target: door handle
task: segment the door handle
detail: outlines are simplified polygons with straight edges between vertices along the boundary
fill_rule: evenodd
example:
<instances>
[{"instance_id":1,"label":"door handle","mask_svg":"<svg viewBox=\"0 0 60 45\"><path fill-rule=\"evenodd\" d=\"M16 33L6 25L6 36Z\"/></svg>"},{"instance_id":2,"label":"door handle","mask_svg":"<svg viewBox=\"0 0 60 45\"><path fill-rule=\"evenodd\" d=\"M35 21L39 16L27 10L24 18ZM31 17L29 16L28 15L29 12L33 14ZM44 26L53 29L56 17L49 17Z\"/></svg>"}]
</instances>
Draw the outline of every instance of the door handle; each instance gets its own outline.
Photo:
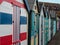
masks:
<instances>
[{"instance_id":1,"label":"door handle","mask_svg":"<svg viewBox=\"0 0 60 45\"><path fill-rule=\"evenodd\" d=\"M14 21L11 22L14 23Z\"/></svg>"},{"instance_id":2,"label":"door handle","mask_svg":"<svg viewBox=\"0 0 60 45\"><path fill-rule=\"evenodd\" d=\"M35 22L34 20L34 24L35 26Z\"/></svg>"},{"instance_id":3,"label":"door handle","mask_svg":"<svg viewBox=\"0 0 60 45\"><path fill-rule=\"evenodd\" d=\"M37 32L36 30L35 32Z\"/></svg>"}]
</instances>

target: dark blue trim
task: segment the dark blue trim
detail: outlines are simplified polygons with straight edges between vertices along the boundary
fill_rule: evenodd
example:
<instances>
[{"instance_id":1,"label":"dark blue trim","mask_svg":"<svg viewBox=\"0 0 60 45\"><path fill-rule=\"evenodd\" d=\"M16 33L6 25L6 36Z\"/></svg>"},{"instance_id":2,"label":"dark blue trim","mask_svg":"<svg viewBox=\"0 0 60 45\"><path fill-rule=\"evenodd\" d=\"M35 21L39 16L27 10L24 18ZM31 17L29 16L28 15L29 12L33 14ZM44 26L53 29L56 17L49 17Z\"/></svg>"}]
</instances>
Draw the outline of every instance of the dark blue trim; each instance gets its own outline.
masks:
<instances>
[{"instance_id":1,"label":"dark blue trim","mask_svg":"<svg viewBox=\"0 0 60 45\"><path fill-rule=\"evenodd\" d=\"M12 24L12 14L2 13L0 11L0 24ZM20 17L20 24L27 24L27 17L21 16Z\"/></svg>"},{"instance_id":2,"label":"dark blue trim","mask_svg":"<svg viewBox=\"0 0 60 45\"><path fill-rule=\"evenodd\" d=\"M27 24L27 17L21 16L20 17L20 24Z\"/></svg>"}]
</instances>

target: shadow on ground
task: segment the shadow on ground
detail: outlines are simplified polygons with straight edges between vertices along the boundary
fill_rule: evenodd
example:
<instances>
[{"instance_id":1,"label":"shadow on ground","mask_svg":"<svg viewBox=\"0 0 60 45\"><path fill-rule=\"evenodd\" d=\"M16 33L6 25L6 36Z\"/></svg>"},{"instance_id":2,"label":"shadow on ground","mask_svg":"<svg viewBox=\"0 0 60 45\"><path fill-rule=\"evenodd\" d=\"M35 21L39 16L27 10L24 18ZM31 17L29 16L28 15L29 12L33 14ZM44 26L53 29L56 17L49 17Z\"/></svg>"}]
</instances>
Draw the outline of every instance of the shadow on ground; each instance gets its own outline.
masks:
<instances>
[{"instance_id":1,"label":"shadow on ground","mask_svg":"<svg viewBox=\"0 0 60 45\"><path fill-rule=\"evenodd\" d=\"M55 37L53 37L53 39L47 44L50 45L60 45L60 31L56 33Z\"/></svg>"}]
</instances>

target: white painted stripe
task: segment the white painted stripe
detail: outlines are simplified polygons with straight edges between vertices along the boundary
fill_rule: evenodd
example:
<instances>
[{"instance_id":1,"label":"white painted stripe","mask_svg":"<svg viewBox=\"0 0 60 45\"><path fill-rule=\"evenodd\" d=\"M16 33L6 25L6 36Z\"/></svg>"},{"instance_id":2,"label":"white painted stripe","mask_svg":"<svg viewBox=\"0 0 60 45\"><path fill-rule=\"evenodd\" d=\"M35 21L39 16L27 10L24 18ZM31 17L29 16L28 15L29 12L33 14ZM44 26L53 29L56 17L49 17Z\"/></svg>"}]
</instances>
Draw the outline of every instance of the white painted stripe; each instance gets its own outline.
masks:
<instances>
[{"instance_id":1,"label":"white painted stripe","mask_svg":"<svg viewBox=\"0 0 60 45\"><path fill-rule=\"evenodd\" d=\"M13 26L11 25L0 25L0 37L8 35L12 35L13 31ZM27 25L20 25L20 33L27 32Z\"/></svg>"},{"instance_id":2,"label":"white painted stripe","mask_svg":"<svg viewBox=\"0 0 60 45\"><path fill-rule=\"evenodd\" d=\"M22 8L21 9L21 16L23 16L27 17L28 13L27 13L26 9Z\"/></svg>"},{"instance_id":3,"label":"white painted stripe","mask_svg":"<svg viewBox=\"0 0 60 45\"><path fill-rule=\"evenodd\" d=\"M27 43L28 45L27 40L25 40L21 42L21 45L27 45Z\"/></svg>"},{"instance_id":4,"label":"white painted stripe","mask_svg":"<svg viewBox=\"0 0 60 45\"><path fill-rule=\"evenodd\" d=\"M20 33L27 32L27 25L20 25Z\"/></svg>"},{"instance_id":5,"label":"white painted stripe","mask_svg":"<svg viewBox=\"0 0 60 45\"><path fill-rule=\"evenodd\" d=\"M13 29L12 25L0 25L0 37L8 35L12 35L13 31L12 33Z\"/></svg>"},{"instance_id":6,"label":"white painted stripe","mask_svg":"<svg viewBox=\"0 0 60 45\"><path fill-rule=\"evenodd\" d=\"M0 6L0 12L2 12L6 13L13 14L13 8L11 4L7 2L3 2Z\"/></svg>"}]
</instances>

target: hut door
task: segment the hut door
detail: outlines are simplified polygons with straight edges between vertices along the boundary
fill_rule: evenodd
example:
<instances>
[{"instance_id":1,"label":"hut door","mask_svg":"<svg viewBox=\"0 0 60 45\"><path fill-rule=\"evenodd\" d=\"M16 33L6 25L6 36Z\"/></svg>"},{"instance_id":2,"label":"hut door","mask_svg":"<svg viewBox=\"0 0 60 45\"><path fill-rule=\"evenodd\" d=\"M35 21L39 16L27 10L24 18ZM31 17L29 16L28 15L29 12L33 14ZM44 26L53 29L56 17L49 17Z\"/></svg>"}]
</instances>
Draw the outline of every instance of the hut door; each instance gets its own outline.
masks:
<instances>
[{"instance_id":1,"label":"hut door","mask_svg":"<svg viewBox=\"0 0 60 45\"><path fill-rule=\"evenodd\" d=\"M13 6L13 11L14 9L13 14L13 35L12 39L13 37L13 42L16 42L12 45L20 45L20 40L19 42L20 38L19 40L20 36L19 33L20 35L20 12L19 7L15 6Z\"/></svg>"},{"instance_id":2,"label":"hut door","mask_svg":"<svg viewBox=\"0 0 60 45\"><path fill-rule=\"evenodd\" d=\"M34 45L38 45L38 36L39 24L39 15L35 15L35 35L34 42L35 40Z\"/></svg>"},{"instance_id":3,"label":"hut door","mask_svg":"<svg viewBox=\"0 0 60 45\"><path fill-rule=\"evenodd\" d=\"M35 29L35 14L32 10L31 19L31 45L34 45L34 37L35 31L34 33Z\"/></svg>"},{"instance_id":4,"label":"hut door","mask_svg":"<svg viewBox=\"0 0 60 45\"><path fill-rule=\"evenodd\" d=\"M45 45L47 45L48 41L49 37L48 39L49 33L49 19L48 18L44 18L44 31L45 35L44 33L45 41Z\"/></svg>"},{"instance_id":5,"label":"hut door","mask_svg":"<svg viewBox=\"0 0 60 45\"><path fill-rule=\"evenodd\" d=\"M33 12L32 11L31 20L31 45L38 45L38 16L35 16L37 15Z\"/></svg>"}]
</instances>

